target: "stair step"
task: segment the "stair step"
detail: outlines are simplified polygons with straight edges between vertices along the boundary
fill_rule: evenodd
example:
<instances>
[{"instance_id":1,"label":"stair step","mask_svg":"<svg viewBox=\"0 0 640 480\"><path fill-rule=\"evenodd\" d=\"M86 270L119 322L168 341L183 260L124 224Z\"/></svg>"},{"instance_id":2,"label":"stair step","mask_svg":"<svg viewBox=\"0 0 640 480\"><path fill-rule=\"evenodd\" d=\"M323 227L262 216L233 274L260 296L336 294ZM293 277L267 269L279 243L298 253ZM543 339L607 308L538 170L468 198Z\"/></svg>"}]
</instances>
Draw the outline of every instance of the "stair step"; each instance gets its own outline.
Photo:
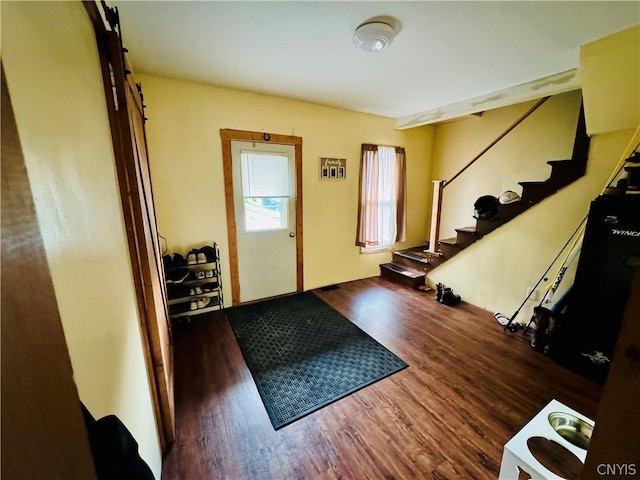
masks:
<instances>
[{"instance_id":1,"label":"stair step","mask_svg":"<svg viewBox=\"0 0 640 480\"><path fill-rule=\"evenodd\" d=\"M394 252L394 255L415 261L420 263L429 264L429 257L416 254L414 253L401 251L399 252Z\"/></svg>"},{"instance_id":2,"label":"stair step","mask_svg":"<svg viewBox=\"0 0 640 480\"><path fill-rule=\"evenodd\" d=\"M409 286L413 288L417 288L425 284L426 274L410 268L392 263L387 263L383 264L380 264L380 272L382 277L393 282Z\"/></svg>"},{"instance_id":3,"label":"stair step","mask_svg":"<svg viewBox=\"0 0 640 480\"><path fill-rule=\"evenodd\" d=\"M570 162L573 160L571 159L557 159L555 160L550 160L546 162L548 164L554 166L552 165L567 163L565 162Z\"/></svg>"},{"instance_id":4,"label":"stair step","mask_svg":"<svg viewBox=\"0 0 640 480\"><path fill-rule=\"evenodd\" d=\"M392 263L402 266L408 267L421 272L429 271L433 267L432 262L438 257L428 251L428 243L426 244L413 247L399 251L393 252Z\"/></svg>"},{"instance_id":5,"label":"stair step","mask_svg":"<svg viewBox=\"0 0 640 480\"><path fill-rule=\"evenodd\" d=\"M408 268L392 263L387 263L379 265L382 268L387 269L393 271L393 272L409 278L416 278L425 277L425 274L412 269Z\"/></svg>"},{"instance_id":6,"label":"stair step","mask_svg":"<svg viewBox=\"0 0 640 480\"><path fill-rule=\"evenodd\" d=\"M531 206L521 200L516 202L508 204L504 204L499 205L498 210L498 218L500 221L500 225L505 223L509 221L519 215L528 208Z\"/></svg>"},{"instance_id":7,"label":"stair step","mask_svg":"<svg viewBox=\"0 0 640 480\"><path fill-rule=\"evenodd\" d=\"M553 160L547 162L552 168L549 180L555 183L558 183L566 185L583 176L586 170L586 163L573 160Z\"/></svg>"},{"instance_id":8,"label":"stair step","mask_svg":"<svg viewBox=\"0 0 640 480\"><path fill-rule=\"evenodd\" d=\"M455 229L456 233L456 245L461 249L465 248L475 242L482 237L477 230L475 226L469 227L463 227Z\"/></svg>"},{"instance_id":9,"label":"stair step","mask_svg":"<svg viewBox=\"0 0 640 480\"><path fill-rule=\"evenodd\" d=\"M519 182L517 183L523 187L532 186L534 187L539 186L549 185L549 182L545 180L546 181L525 181Z\"/></svg>"},{"instance_id":10,"label":"stair step","mask_svg":"<svg viewBox=\"0 0 640 480\"><path fill-rule=\"evenodd\" d=\"M521 201L498 206L498 217L491 219L477 219L475 227L466 227L456 228L456 237L438 240L438 248L442 253L441 257L432 259L430 268L434 268L481 238L517 216L523 212L581 177L585 174L590 143L590 139L587 134L584 113L584 106L581 106L574 142L574 146L571 159L554 160L546 161L551 168L551 174L546 181L529 181L517 182L522 188Z\"/></svg>"},{"instance_id":11,"label":"stair step","mask_svg":"<svg viewBox=\"0 0 640 480\"><path fill-rule=\"evenodd\" d=\"M438 242L439 248L444 255L444 259L448 259L454 256L471 243L467 243L459 244L456 237L442 239Z\"/></svg>"},{"instance_id":12,"label":"stair step","mask_svg":"<svg viewBox=\"0 0 640 480\"><path fill-rule=\"evenodd\" d=\"M517 183L522 186L522 202L531 205L535 204L559 190L566 185L548 181L526 181Z\"/></svg>"},{"instance_id":13,"label":"stair step","mask_svg":"<svg viewBox=\"0 0 640 480\"><path fill-rule=\"evenodd\" d=\"M441 244L455 246L457 245L457 241L456 237L450 237L452 238L448 238L439 240L439 244Z\"/></svg>"},{"instance_id":14,"label":"stair step","mask_svg":"<svg viewBox=\"0 0 640 480\"><path fill-rule=\"evenodd\" d=\"M430 257L420 251L416 252L410 250L408 251L394 252L392 256L392 264L422 272L426 272L432 268L431 259Z\"/></svg>"},{"instance_id":15,"label":"stair step","mask_svg":"<svg viewBox=\"0 0 640 480\"><path fill-rule=\"evenodd\" d=\"M586 121L584 111L584 103L582 103L580 111L576 131L573 150L572 153L572 160L585 164L585 168L588 161L588 155L590 144L590 138L586 129Z\"/></svg>"}]
</instances>

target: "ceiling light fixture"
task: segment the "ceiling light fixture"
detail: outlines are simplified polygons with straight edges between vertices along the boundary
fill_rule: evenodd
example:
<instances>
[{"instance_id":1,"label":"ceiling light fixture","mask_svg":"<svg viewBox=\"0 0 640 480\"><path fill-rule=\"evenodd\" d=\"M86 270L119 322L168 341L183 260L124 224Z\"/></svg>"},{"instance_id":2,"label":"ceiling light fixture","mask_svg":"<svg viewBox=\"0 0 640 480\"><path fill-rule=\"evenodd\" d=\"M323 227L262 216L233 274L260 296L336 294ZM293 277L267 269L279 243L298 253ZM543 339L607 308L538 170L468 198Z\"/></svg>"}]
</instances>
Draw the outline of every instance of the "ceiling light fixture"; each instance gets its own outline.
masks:
<instances>
[{"instance_id":1,"label":"ceiling light fixture","mask_svg":"<svg viewBox=\"0 0 640 480\"><path fill-rule=\"evenodd\" d=\"M391 43L397 33L393 26L387 22L377 21L367 21L356 28L353 37L353 42L355 46L366 52L379 52L387 48Z\"/></svg>"}]
</instances>

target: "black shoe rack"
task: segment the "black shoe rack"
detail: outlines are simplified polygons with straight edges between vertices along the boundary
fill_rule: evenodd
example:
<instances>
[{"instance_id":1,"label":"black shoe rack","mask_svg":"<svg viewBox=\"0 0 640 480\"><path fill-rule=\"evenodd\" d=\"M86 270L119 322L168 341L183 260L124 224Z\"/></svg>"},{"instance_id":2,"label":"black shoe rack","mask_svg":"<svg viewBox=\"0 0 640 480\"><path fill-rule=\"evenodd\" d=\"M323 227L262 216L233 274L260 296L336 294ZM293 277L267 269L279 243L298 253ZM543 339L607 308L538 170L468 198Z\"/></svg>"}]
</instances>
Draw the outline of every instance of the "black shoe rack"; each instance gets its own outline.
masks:
<instances>
[{"instance_id":1,"label":"black shoe rack","mask_svg":"<svg viewBox=\"0 0 640 480\"><path fill-rule=\"evenodd\" d=\"M213 242L194 249L184 255L176 253L163 256L169 312L173 323L182 320L188 320L193 316L224 309L219 249L217 243Z\"/></svg>"}]
</instances>

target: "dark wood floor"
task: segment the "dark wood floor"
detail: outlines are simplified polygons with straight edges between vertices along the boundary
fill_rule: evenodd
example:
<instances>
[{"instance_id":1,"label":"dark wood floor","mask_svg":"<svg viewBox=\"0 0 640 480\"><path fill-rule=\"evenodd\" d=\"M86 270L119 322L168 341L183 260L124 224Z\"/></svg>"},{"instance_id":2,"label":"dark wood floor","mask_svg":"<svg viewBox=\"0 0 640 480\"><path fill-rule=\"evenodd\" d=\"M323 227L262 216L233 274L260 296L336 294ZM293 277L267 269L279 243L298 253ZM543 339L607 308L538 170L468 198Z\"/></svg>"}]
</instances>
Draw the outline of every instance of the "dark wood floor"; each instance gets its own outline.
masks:
<instances>
[{"instance_id":1,"label":"dark wood floor","mask_svg":"<svg viewBox=\"0 0 640 480\"><path fill-rule=\"evenodd\" d=\"M175 356L177 440L166 458L163 471L164 480L255 479L497 479L504 443L553 398L594 419L602 388L554 363L546 356L533 350L521 334L505 333L490 312L465 304L450 308L434 301L433 294L410 290L377 277L341 284L341 288L317 294L409 364L407 368L274 432L229 325L221 313L210 315L174 330Z\"/></svg>"}]
</instances>

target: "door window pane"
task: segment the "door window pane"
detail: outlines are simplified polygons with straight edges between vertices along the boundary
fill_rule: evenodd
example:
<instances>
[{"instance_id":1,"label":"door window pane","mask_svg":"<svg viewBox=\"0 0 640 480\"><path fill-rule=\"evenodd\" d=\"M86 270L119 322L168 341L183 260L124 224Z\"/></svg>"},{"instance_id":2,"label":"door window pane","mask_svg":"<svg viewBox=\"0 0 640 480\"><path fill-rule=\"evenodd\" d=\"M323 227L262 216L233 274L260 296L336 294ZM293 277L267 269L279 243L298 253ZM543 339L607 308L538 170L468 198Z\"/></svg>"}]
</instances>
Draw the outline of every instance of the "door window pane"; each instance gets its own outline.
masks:
<instances>
[{"instance_id":1,"label":"door window pane","mask_svg":"<svg viewBox=\"0 0 640 480\"><path fill-rule=\"evenodd\" d=\"M246 232L284 229L288 228L288 219L289 187L290 183L289 174L289 165L287 156L269 152L241 151L242 184L244 201L245 227Z\"/></svg>"},{"instance_id":2,"label":"door window pane","mask_svg":"<svg viewBox=\"0 0 640 480\"><path fill-rule=\"evenodd\" d=\"M247 232L281 229L286 229L288 226L288 198L284 197L245 197L245 227Z\"/></svg>"}]
</instances>

